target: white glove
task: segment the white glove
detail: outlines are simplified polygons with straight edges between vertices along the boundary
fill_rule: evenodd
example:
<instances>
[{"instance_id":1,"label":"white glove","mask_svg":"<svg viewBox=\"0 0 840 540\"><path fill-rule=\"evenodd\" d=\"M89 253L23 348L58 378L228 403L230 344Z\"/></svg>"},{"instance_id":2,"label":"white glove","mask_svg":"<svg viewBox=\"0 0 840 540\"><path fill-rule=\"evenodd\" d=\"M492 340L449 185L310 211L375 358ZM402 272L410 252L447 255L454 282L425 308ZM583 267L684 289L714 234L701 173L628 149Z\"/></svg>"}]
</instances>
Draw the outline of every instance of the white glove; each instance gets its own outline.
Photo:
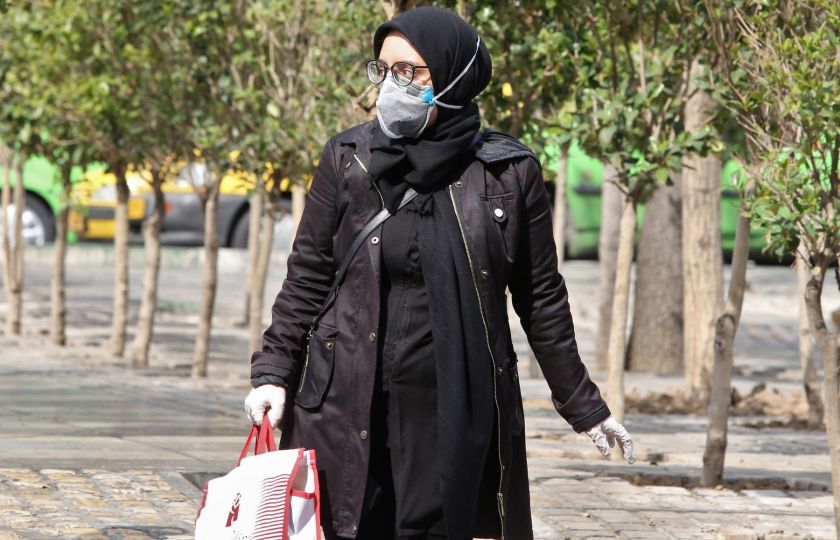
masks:
<instances>
[{"instance_id":1,"label":"white glove","mask_svg":"<svg viewBox=\"0 0 840 540\"><path fill-rule=\"evenodd\" d=\"M610 448L614 447L617 440L621 448L624 459L630 464L634 463L636 458L634 446L631 438L624 426L617 421L614 416L610 415L607 419L586 431L589 436L604 458L609 458L611 454Z\"/></svg>"},{"instance_id":2,"label":"white glove","mask_svg":"<svg viewBox=\"0 0 840 540\"><path fill-rule=\"evenodd\" d=\"M270 384L264 384L252 389L246 398L244 404L245 410L248 417L251 422L256 425L261 425L266 410L268 407L268 417L272 427L277 427L281 421L285 404L286 394L285 388L281 386Z\"/></svg>"}]
</instances>

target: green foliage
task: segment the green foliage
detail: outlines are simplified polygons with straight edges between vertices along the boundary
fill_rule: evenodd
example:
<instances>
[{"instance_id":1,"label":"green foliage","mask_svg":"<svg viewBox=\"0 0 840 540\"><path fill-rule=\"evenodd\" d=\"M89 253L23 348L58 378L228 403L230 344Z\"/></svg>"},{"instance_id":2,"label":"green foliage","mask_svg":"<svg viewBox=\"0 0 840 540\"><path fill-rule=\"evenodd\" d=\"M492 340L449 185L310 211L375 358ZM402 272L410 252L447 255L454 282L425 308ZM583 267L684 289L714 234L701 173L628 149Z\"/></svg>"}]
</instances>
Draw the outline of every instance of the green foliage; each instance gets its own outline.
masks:
<instances>
[{"instance_id":1,"label":"green foliage","mask_svg":"<svg viewBox=\"0 0 840 540\"><path fill-rule=\"evenodd\" d=\"M456 11L461 7L470 24L476 27L491 55L493 64L493 77L488 86L479 97L483 120L487 126L522 138L538 152L543 150L545 135L544 131L572 94L575 73L572 58L574 35L572 24L574 4L566 2L540 2L530 1L518 2L442 1L433 3Z\"/></svg>"},{"instance_id":2,"label":"green foliage","mask_svg":"<svg viewBox=\"0 0 840 540\"><path fill-rule=\"evenodd\" d=\"M836 258L840 251L840 182L838 176L838 155L840 151L840 56L840 5L832 1L778 0L755 3L730 0L726 2L708 2L709 11L714 17L716 35L728 37L717 41L723 62L721 74L727 82L720 95L743 127L747 138L747 155L742 157L749 175L745 180L756 187L747 201L747 212L753 221L767 230L768 251L778 256L796 253L799 248L813 260Z\"/></svg>"},{"instance_id":3,"label":"green foliage","mask_svg":"<svg viewBox=\"0 0 840 540\"><path fill-rule=\"evenodd\" d=\"M571 57L575 70L573 104L562 111L550 132L557 135L564 144L576 138L583 150L615 167L620 185L635 202L643 202L653 191L658 183L669 182L669 172L680 170L686 153L707 153L717 141L716 136L708 127L694 133L684 130L683 116L690 89L688 74L693 60L703 57L705 43L705 21L698 2L680 3L655 0L637 0L617 4L605 0L577 4L574 16L575 40Z\"/></svg>"}]
</instances>

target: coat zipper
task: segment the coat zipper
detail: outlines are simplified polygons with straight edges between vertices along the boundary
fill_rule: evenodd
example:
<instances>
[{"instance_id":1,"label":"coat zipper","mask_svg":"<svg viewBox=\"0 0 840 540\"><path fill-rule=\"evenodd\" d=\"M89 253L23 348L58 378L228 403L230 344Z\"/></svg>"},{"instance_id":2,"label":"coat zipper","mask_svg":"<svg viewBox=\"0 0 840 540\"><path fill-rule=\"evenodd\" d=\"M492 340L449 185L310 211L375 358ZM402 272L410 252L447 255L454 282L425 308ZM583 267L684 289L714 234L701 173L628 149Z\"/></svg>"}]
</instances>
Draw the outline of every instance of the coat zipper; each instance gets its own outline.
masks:
<instances>
[{"instance_id":1,"label":"coat zipper","mask_svg":"<svg viewBox=\"0 0 840 540\"><path fill-rule=\"evenodd\" d=\"M376 183L370 178L370 174L367 168L360 159L357 154L354 153L353 157L358 163L361 167L368 175L369 179L376 190L379 196L382 207L383 209L385 206L384 199Z\"/></svg>"},{"instance_id":2,"label":"coat zipper","mask_svg":"<svg viewBox=\"0 0 840 540\"><path fill-rule=\"evenodd\" d=\"M307 371L309 359L309 346L312 336L312 329L311 326L307 334L306 342L305 359L301 377L298 388L296 394L299 394L303 386Z\"/></svg>"},{"instance_id":3,"label":"coat zipper","mask_svg":"<svg viewBox=\"0 0 840 540\"><path fill-rule=\"evenodd\" d=\"M497 500L497 507L501 525L501 540L505 540L504 499L502 489L504 470L501 452L501 442L500 411L497 394L496 372L496 367L490 342L488 326L485 318L479 290L475 277L475 272L470 254L461 220L458 211L451 185L448 188L467 257L472 280L478 300L482 322L484 327L487 346L491 359L491 374L493 382L494 400L496 411L497 445L500 475L499 483L496 496Z\"/></svg>"}]
</instances>

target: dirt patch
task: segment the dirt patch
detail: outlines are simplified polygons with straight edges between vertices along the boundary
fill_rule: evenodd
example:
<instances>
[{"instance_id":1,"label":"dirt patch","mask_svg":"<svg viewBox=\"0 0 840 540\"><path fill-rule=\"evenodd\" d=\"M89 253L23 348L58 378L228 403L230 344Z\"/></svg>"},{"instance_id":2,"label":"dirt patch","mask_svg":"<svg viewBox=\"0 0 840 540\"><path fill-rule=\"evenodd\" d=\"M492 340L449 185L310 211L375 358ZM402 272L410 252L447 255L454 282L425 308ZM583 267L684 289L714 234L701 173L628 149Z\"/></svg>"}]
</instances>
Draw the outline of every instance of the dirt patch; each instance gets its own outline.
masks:
<instances>
[{"instance_id":1,"label":"dirt patch","mask_svg":"<svg viewBox=\"0 0 840 540\"><path fill-rule=\"evenodd\" d=\"M751 427L787 427L795 429L808 429L816 426L808 426L808 406L805 396L800 391L784 395L777 390L769 388L764 383L754 386L748 395L743 395L735 389L732 390L730 413L734 416L765 416L774 417L771 421L757 422ZM695 414L704 415L708 412L706 403L689 397L682 389L671 388L663 392L653 392L643 395L634 390L628 392L626 398L626 410L631 413L652 414Z\"/></svg>"},{"instance_id":2,"label":"dirt patch","mask_svg":"<svg viewBox=\"0 0 840 540\"><path fill-rule=\"evenodd\" d=\"M829 492L828 486L809 482L792 480L781 478L737 478L724 480L723 484L714 487L720 490L725 489L738 492L744 490L810 491ZM642 487L647 486L657 486L680 487L690 489L703 487L700 483L700 478L683 475L649 474L645 473L618 475L633 485ZM615 473L600 473L595 476L615 476Z\"/></svg>"}]
</instances>

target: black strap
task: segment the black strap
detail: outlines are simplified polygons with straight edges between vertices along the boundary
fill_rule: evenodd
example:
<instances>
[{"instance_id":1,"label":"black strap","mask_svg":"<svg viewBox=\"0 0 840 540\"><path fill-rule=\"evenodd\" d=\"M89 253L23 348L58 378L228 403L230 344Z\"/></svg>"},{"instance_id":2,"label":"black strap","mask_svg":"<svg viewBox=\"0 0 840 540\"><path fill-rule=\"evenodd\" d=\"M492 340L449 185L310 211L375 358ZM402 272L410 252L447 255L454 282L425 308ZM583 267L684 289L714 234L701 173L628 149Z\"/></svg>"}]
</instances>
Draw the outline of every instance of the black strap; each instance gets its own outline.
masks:
<instances>
[{"instance_id":1,"label":"black strap","mask_svg":"<svg viewBox=\"0 0 840 540\"><path fill-rule=\"evenodd\" d=\"M392 216L385 207L380 212L375 215L362 229L356 236L350 246L343 260L341 265L337 271L331 288L327 295L326 300L320 311L314 318L311 325L310 333L316 329L321 318L324 314L333 304L338 293L338 290L355 255L370 233L390 217ZM419 194L413 188L409 188L404 195L398 207L398 210L404 206Z\"/></svg>"}]
</instances>

